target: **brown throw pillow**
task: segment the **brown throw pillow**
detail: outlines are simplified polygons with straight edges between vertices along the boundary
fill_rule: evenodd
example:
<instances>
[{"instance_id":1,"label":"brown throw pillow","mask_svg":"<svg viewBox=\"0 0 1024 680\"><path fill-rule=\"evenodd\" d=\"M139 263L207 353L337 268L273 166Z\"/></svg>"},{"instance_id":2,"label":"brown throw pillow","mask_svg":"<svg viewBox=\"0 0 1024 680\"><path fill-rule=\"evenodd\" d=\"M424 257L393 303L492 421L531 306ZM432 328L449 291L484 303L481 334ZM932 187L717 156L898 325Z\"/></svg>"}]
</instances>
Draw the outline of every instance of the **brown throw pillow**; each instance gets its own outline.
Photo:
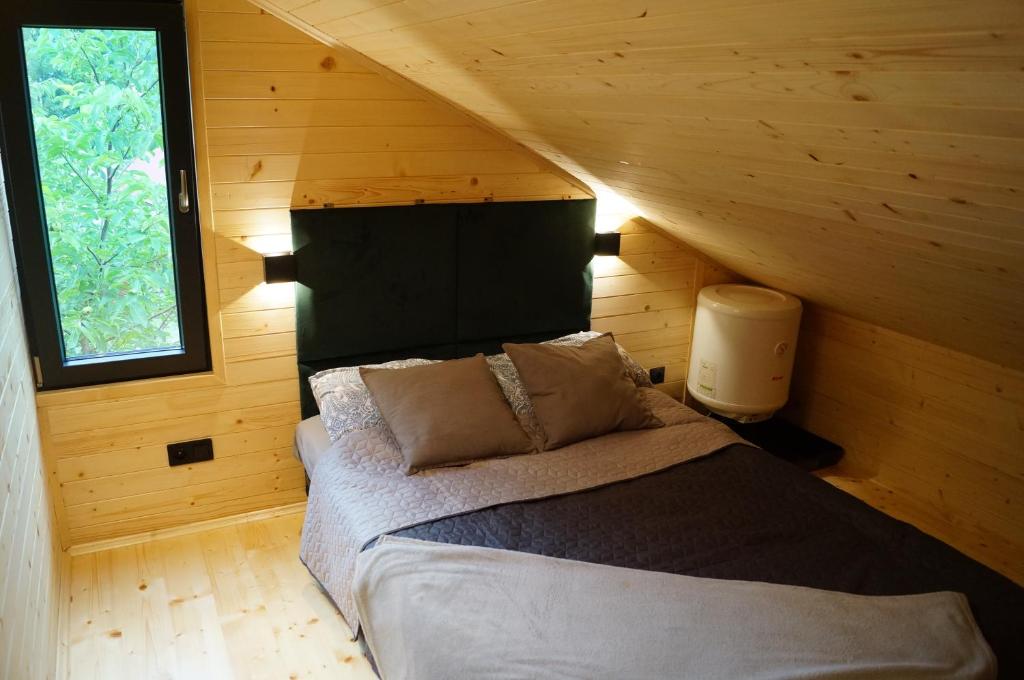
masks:
<instances>
[{"instance_id":1,"label":"brown throw pillow","mask_svg":"<svg viewBox=\"0 0 1024 680\"><path fill-rule=\"evenodd\" d=\"M641 393L628 374L611 335L603 335L577 347L539 344L504 344L503 348L510 357L526 387L545 435L545 449L555 448L617 430L628 430L660 427L664 424L655 417L645 402Z\"/></svg>"},{"instance_id":2,"label":"brown throw pillow","mask_svg":"<svg viewBox=\"0 0 1024 680\"><path fill-rule=\"evenodd\" d=\"M530 452L534 447L519 425L483 355L473 357L402 369L380 369L360 368L360 374L400 446L404 461L403 469L408 475L427 468L465 463L473 459Z\"/></svg>"}]
</instances>

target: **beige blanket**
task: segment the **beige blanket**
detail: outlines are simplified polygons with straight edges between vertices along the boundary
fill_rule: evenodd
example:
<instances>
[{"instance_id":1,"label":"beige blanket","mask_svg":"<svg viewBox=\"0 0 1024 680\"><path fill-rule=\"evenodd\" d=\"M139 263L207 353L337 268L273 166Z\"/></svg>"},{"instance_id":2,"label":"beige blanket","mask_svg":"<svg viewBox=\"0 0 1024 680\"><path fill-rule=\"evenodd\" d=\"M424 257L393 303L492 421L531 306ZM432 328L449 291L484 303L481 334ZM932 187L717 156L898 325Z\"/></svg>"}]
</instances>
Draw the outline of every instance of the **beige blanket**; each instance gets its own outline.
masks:
<instances>
[{"instance_id":1,"label":"beige blanket","mask_svg":"<svg viewBox=\"0 0 1024 680\"><path fill-rule=\"evenodd\" d=\"M671 678L772 680L784 678L910 680L927 678L974 679L995 678L995 659L973 621L965 596L949 592L893 597L870 597L773 584L708 579L606 566L487 548L456 546L388 537L359 557L354 591L363 629L383 680L530 679L630 680Z\"/></svg>"},{"instance_id":2,"label":"beige blanket","mask_svg":"<svg viewBox=\"0 0 1024 680\"><path fill-rule=\"evenodd\" d=\"M301 545L301 558L331 596L355 633L359 627L350 589L359 550L378 536L420 523L501 504L568 493L645 475L709 453L741 440L725 426L704 417L654 389L643 390L656 415L667 425L663 428L610 434L548 452L479 461L463 467L430 470L408 477L400 471L401 456L375 428L344 435L323 455L313 475Z\"/></svg>"}]
</instances>

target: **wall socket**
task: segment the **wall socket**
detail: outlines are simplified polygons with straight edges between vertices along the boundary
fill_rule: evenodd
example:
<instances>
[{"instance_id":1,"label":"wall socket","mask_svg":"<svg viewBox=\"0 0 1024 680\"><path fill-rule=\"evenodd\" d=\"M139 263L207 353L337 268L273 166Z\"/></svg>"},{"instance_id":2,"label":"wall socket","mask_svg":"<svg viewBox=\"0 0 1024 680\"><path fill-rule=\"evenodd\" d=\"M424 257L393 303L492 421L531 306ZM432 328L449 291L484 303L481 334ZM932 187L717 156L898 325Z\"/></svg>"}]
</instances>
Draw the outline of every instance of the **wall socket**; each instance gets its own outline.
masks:
<instances>
[{"instance_id":1,"label":"wall socket","mask_svg":"<svg viewBox=\"0 0 1024 680\"><path fill-rule=\"evenodd\" d=\"M659 384L664 383L665 379L665 370L666 370L664 366L650 368L649 372L651 381L654 384Z\"/></svg>"},{"instance_id":2,"label":"wall socket","mask_svg":"<svg viewBox=\"0 0 1024 680\"><path fill-rule=\"evenodd\" d=\"M207 438L196 440L167 444L169 466L177 466L213 460L214 456L212 439Z\"/></svg>"}]
</instances>

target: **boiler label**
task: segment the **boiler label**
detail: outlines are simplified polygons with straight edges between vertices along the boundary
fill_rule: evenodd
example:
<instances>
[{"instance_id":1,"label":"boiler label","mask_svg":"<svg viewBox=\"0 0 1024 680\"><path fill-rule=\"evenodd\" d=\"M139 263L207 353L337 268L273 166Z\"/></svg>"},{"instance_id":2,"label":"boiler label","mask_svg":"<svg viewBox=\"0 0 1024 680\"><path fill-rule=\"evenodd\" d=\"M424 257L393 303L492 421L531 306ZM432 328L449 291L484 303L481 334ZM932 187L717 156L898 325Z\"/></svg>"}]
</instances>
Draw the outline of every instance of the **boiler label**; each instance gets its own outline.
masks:
<instances>
[{"instance_id":1,"label":"boiler label","mask_svg":"<svg viewBox=\"0 0 1024 680\"><path fill-rule=\"evenodd\" d=\"M700 362L697 384L698 390L704 395L713 398L716 396L717 379L717 363L702 359Z\"/></svg>"}]
</instances>

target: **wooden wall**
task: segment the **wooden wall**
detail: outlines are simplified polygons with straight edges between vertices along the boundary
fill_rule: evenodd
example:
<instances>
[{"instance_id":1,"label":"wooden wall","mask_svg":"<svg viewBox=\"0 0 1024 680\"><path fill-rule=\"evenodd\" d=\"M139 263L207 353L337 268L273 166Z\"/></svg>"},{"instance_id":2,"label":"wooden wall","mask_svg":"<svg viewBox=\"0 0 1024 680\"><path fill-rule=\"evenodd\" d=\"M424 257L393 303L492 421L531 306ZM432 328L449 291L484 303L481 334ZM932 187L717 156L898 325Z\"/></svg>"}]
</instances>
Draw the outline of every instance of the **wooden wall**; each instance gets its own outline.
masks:
<instances>
[{"instance_id":1,"label":"wooden wall","mask_svg":"<svg viewBox=\"0 0 1024 680\"><path fill-rule=\"evenodd\" d=\"M1017 369L1024 369L1024 116L1024 4L1017 0L894 0L698 2L671 0L470 0L447 2L343 0L256 0L312 32L345 44L480 116L596 188L609 187L632 200L651 221L743 275L792 292L816 304Z\"/></svg>"},{"instance_id":2,"label":"wooden wall","mask_svg":"<svg viewBox=\"0 0 1024 680\"><path fill-rule=\"evenodd\" d=\"M845 487L952 544L1024 584L1024 374L891 331L812 307L806 311L798 346L795 380L787 414L808 428L845 446L846 452L839 475L849 478ZM869 489L850 480L870 480Z\"/></svg>"},{"instance_id":3,"label":"wooden wall","mask_svg":"<svg viewBox=\"0 0 1024 680\"><path fill-rule=\"evenodd\" d=\"M61 580L66 564L56 528L51 494L44 469L34 399L34 383L26 341L10 239L6 195L0 175L0 341L0 679L41 680L55 677L59 646L57 631Z\"/></svg>"},{"instance_id":4,"label":"wooden wall","mask_svg":"<svg viewBox=\"0 0 1024 680\"><path fill-rule=\"evenodd\" d=\"M590 192L543 159L407 85L383 77L240 0L203 0L187 5L191 40L206 274L216 369L212 375L190 376L39 394L37 398L50 472L59 484L61 524L65 545L74 545L296 502L304 499L302 469L292 457L292 437L298 414L292 286L262 284L260 254L289 248L289 207L425 201L548 199L590 196ZM680 392L688 344L696 255L625 214L623 256L596 261L595 327L612 331L647 364L668 366L668 391ZM169 469L166 458L166 443L212 436L216 458L212 462Z\"/></svg>"},{"instance_id":5,"label":"wooden wall","mask_svg":"<svg viewBox=\"0 0 1024 680\"><path fill-rule=\"evenodd\" d=\"M703 270L704 260L692 249L665 235L641 218L634 218L623 223L617 230L622 233L620 257L596 257L593 264L595 278L592 317L592 329L611 333L645 367L665 366L667 379L661 389L680 399L684 392L696 291L696 278Z\"/></svg>"}]
</instances>

